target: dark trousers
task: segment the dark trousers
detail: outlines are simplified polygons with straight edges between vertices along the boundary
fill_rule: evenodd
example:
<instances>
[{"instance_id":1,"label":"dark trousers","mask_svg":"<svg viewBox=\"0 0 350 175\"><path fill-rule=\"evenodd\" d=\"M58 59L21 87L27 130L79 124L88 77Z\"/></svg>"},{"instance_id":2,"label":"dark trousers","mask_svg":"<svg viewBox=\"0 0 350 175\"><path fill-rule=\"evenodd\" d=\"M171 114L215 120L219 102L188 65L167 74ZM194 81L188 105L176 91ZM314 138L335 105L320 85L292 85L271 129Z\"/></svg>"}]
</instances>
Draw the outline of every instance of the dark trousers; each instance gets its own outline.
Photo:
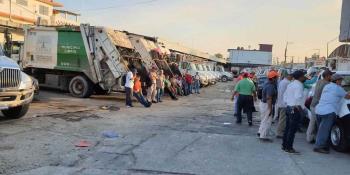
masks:
<instances>
[{"instance_id":1,"label":"dark trousers","mask_svg":"<svg viewBox=\"0 0 350 175\"><path fill-rule=\"evenodd\" d=\"M253 96L251 95L242 95L240 94L237 101L237 116L236 114L237 119L237 123L240 123L242 120L242 110L247 114L248 122L251 123L252 123L252 117L254 102Z\"/></svg>"},{"instance_id":2,"label":"dark trousers","mask_svg":"<svg viewBox=\"0 0 350 175\"><path fill-rule=\"evenodd\" d=\"M294 140L296 131L297 131L301 117L301 112L302 112L300 108L299 109L296 107L287 106L286 111L286 126L283 138L283 142L282 144L283 148L288 149L292 149L293 147Z\"/></svg>"},{"instance_id":3,"label":"dark trousers","mask_svg":"<svg viewBox=\"0 0 350 175\"><path fill-rule=\"evenodd\" d=\"M187 94L193 94L193 89L192 84L189 83L188 86L188 90L187 88L188 92Z\"/></svg>"},{"instance_id":4,"label":"dark trousers","mask_svg":"<svg viewBox=\"0 0 350 175\"><path fill-rule=\"evenodd\" d=\"M148 102L142 94L141 92L134 92L133 94L136 99L145 107L150 107L151 105L152 104Z\"/></svg>"},{"instance_id":5,"label":"dark trousers","mask_svg":"<svg viewBox=\"0 0 350 175\"><path fill-rule=\"evenodd\" d=\"M126 105L128 106L132 106L132 99L133 93L131 88L127 87L125 87L126 95Z\"/></svg>"},{"instance_id":6,"label":"dark trousers","mask_svg":"<svg viewBox=\"0 0 350 175\"><path fill-rule=\"evenodd\" d=\"M176 94L170 89L172 88L165 87L164 91L167 92L172 99L175 100L177 99Z\"/></svg>"}]
</instances>

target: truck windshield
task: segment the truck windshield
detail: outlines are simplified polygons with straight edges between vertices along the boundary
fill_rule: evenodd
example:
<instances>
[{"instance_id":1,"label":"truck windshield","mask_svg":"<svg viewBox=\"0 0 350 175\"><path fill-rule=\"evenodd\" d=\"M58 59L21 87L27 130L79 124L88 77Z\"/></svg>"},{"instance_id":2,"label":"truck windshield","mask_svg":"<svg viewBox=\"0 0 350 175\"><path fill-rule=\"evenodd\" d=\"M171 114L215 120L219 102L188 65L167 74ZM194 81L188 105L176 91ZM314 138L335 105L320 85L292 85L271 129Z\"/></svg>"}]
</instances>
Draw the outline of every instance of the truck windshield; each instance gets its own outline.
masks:
<instances>
[{"instance_id":1,"label":"truck windshield","mask_svg":"<svg viewBox=\"0 0 350 175\"><path fill-rule=\"evenodd\" d=\"M350 91L350 75L342 75L344 78L342 82L342 86L346 91Z\"/></svg>"},{"instance_id":2,"label":"truck windshield","mask_svg":"<svg viewBox=\"0 0 350 175\"><path fill-rule=\"evenodd\" d=\"M208 71L204 65L201 65L201 66L204 71Z\"/></svg>"},{"instance_id":3,"label":"truck windshield","mask_svg":"<svg viewBox=\"0 0 350 175\"><path fill-rule=\"evenodd\" d=\"M202 67L200 66L202 65L196 64L197 70L202 71L203 71Z\"/></svg>"},{"instance_id":4,"label":"truck windshield","mask_svg":"<svg viewBox=\"0 0 350 175\"><path fill-rule=\"evenodd\" d=\"M0 56L4 56L4 54L1 44L0 47Z\"/></svg>"},{"instance_id":5,"label":"truck windshield","mask_svg":"<svg viewBox=\"0 0 350 175\"><path fill-rule=\"evenodd\" d=\"M191 63L190 65L191 69L192 70L196 71L197 69L195 65L196 64Z\"/></svg>"}]
</instances>

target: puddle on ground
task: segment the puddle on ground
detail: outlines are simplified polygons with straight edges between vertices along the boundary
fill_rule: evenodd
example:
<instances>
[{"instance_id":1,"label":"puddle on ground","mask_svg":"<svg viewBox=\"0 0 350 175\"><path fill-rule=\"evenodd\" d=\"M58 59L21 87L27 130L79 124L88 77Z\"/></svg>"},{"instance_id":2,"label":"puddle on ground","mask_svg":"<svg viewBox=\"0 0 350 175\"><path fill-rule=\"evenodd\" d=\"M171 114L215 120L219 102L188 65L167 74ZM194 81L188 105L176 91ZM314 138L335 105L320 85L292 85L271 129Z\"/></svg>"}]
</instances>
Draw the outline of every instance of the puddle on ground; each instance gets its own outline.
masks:
<instances>
[{"instance_id":1,"label":"puddle on ground","mask_svg":"<svg viewBox=\"0 0 350 175\"><path fill-rule=\"evenodd\" d=\"M54 114L42 116L38 116L41 117L49 117L57 119L62 119L66 121L73 122L78 122L84 119L96 119L103 118L97 115L86 112L68 112L70 113L58 114Z\"/></svg>"}]
</instances>

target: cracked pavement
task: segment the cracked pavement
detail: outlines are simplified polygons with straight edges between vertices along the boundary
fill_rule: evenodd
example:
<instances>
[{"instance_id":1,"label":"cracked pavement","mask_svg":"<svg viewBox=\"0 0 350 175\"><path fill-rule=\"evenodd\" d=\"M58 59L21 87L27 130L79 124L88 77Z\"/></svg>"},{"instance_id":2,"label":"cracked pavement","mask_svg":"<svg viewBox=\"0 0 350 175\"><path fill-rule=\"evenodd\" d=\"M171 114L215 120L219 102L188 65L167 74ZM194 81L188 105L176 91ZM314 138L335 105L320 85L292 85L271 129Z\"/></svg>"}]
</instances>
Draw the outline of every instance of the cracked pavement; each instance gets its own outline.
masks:
<instances>
[{"instance_id":1,"label":"cracked pavement","mask_svg":"<svg viewBox=\"0 0 350 175\"><path fill-rule=\"evenodd\" d=\"M40 95L40 101L32 104L30 112L25 118L17 120L0 120L0 174L35 175L89 175L110 174L133 175L222 175L274 174L283 175L309 175L350 174L349 154L339 153L332 151L330 155L322 155L312 152L312 145L306 143L304 134L297 134L295 148L301 151L301 155L289 155L280 150L280 140L275 139L273 143L261 143L256 137L259 121L258 113L255 114L254 127L249 127L245 122L241 125L235 125L232 113L233 104L230 100L230 83L219 83L218 85L202 89L202 94L183 97L178 101L165 100L160 104L156 104L148 109L142 107L138 104L133 109L126 109L121 101L113 97L93 97L89 99L76 99L60 93L43 91ZM120 137L114 139L102 137L102 131L116 131ZM78 148L73 145L82 140L92 143L90 147L84 148ZM114 105L120 107L119 111L100 110L102 105Z\"/></svg>"}]
</instances>

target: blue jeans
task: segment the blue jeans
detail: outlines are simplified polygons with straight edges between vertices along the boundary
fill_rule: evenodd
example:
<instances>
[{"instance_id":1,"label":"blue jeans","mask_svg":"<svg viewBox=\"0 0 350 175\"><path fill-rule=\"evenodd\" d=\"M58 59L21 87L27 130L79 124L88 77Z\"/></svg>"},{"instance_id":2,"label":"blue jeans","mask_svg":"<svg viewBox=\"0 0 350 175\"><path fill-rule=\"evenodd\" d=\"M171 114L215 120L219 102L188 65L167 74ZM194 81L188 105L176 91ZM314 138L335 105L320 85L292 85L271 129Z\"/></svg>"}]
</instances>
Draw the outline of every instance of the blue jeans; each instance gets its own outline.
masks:
<instances>
[{"instance_id":1,"label":"blue jeans","mask_svg":"<svg viewBox=\"0 0 350 175\"><path fill-rule=\"evenodd\" d=\"M316 139L315 148L324 148L328 149L329 147L329 138L332 127L334 125L336 117L336 114L334 113L330 113L332 114L322 115L316 115L317 122L319 126Z\"/></svg>"},{"instance_id":2,"label":"blue jeans","mask_svg":"<svg viewBox=\"0 0 350 175\"><path fill-rule=\"evenodd\" d=\"M193 89L192 85L193 84L188 84L188 94L193 94L192 87Z\"/></svg>"},{"instance_id":3,"label":"blue jeans","mask_svg":"<svg viewBox=\"0 0 350 175\"><path fill-rule=\"evenodd\" d=\"M160 88L157 88L157 95L156 96L157 102L161 102L161 97L162 97L164 93L164 89Z\"/></svg>"},{"instance_id":4,"label":"blue jeans","mask_svg":"<svg viewBox=\"0 0 350 175\"><path fill-rule=\"evenodd\" d=\"M200 83L197 79L194 84L194 92L198 94L199 94L200 84Z\"/></svg>"},{"instance_id":5,"label":"blue jeans","mask_svg":"<svg viewBox=\"0 0 350 175\"><path fill-rule=\"evenodd\" d=\"M141 92L136 92L138 93L134 92L133 94L136 99L144 106L146 107L150 107L150 104L145 98L142 94Z\"/></svg>"},{"instance_id":6,"label":"blue jeans","mask_svg":"<svg viewBox=\"0 0 350 175\"><path fill-rule=\"evenodd\" d=\"M282 147L286 149L293 149L293 145L296 131L297 131L301 117L301 108L287 106L286 111L286 126L284 134L283 139Z\"/></svg>"}]
</instances>

